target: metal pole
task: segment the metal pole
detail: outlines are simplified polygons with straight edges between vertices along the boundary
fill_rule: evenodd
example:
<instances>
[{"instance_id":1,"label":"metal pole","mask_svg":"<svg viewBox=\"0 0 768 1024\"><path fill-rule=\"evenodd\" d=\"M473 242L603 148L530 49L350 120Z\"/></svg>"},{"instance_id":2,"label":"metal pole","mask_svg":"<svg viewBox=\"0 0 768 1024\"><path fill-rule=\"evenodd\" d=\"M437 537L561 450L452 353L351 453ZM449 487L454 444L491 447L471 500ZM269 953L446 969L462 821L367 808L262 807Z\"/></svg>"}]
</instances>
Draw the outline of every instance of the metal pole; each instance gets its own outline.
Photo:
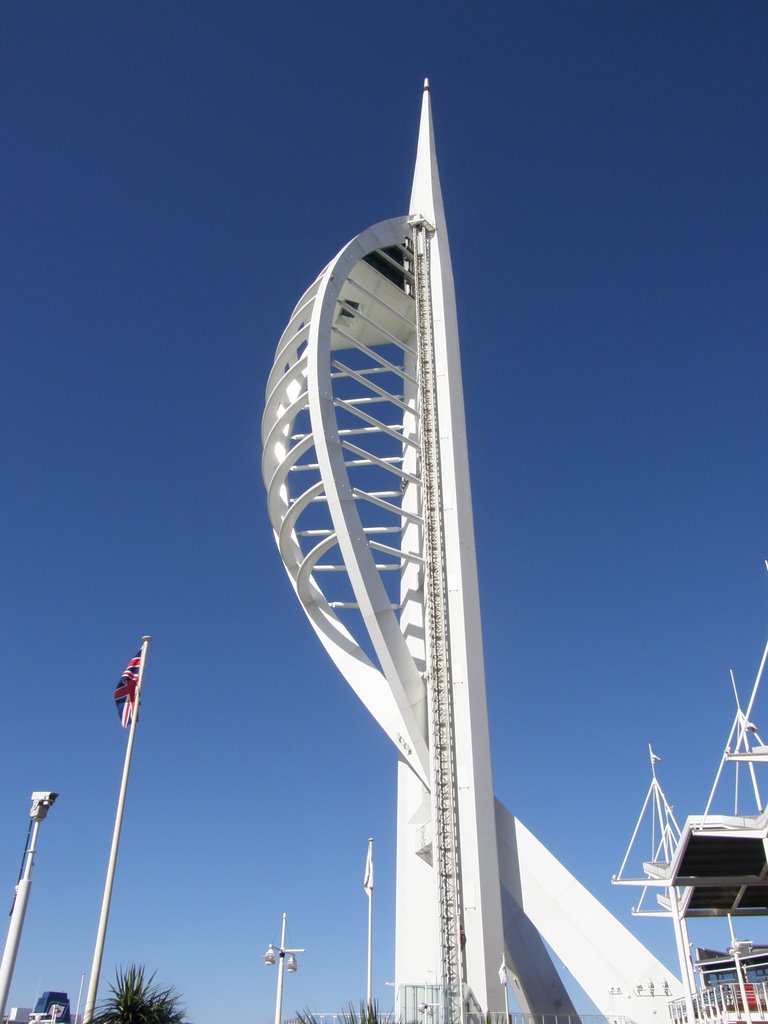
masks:
<instances>
[{"instance_id":1,"label":"metal pole","mask_svg":"<svg viewBox=\"0 0 768 1024\"><path fill-rule=\"evenodd\" d=\"M367 957L367 989L366 1002L369 1007L372 1005L372 892L368 892L368 924L367 947L368 952Z\"/></svg>"},{"instance_id":2,"label":"metal pole","mask_svg":"<svg viewBox=\"0 0 768 1024\"><path fill-rule=\"evenodd\" d=\"M141 659L135 695L135 705L131 722L117 807L104 891L84 1013L83 1024L90 1024L93 1016L97 993L102 960L106 929L108 918L126 794L139 706L147 650L151 637L142 636Z\"/></svg>"},{"instance_id":3,"label":"metal pole","mask_svg":"<svg viewBox=\"0 0 768 1024\"><path fill-rule=\"evenodd\" d=\"M31 875L40 821L33 820L29 843L26 848L23 872L17 886L6 943L0 968L0 1021L4 1014L17 954L31 886Z\"/></svg>"},{"instance_id":4,"label":"metal pole","mask_svg":"<svg viewBox=\"0 0 768 1024\"><path fill-rule=\"evenodd\" d=\"M697 985L692 958L690 954L691 946L685 917L682 917L680 923L681 932L684 948L688 954L685 958L691 992L697 994Z\"/></svg>"},{"instance_id":5,"label":"metal pole","mask_svg":"<svg viewBox=\"0 0 768 1024\"><path fill-rule=\"evenodd\" d=\"M283 970L284 971L286 923L286 913L283 913L279 956L274 1024L281 1024L282 1002Z\"/></svg>"},{"instance_id":6,"label":"metal pole","mask_svg":"<svg viewBox=\"0 0 768 1024\"><path fill-rule=\"evenodd\" d=\"M81 972L81 979L79 989L75 1019L74 1024L80 1024L79 1019L79 1014L81 999L85 976L85 972Z\"/></svg>"},{"instance_id":7,"label":"metal pole","mask_svg":"<svg viewBox=\"0 0 768 1024\"><path fill-rule=\"evenodd\" d=\"M683 928L677 892L674 886L669 886L668 890L675 938L683 984L688 1024L694 1024L696 1017L693 988L691 983L690 968L690 961L683 935Z\"/></svg>"},{"instance_id":8,"label":"metal pole","mask_svg":"<svg viewBox=\"0 0 768 1024\"><path fill-rule=\"evenodd\" d=\"M738 983L747 1024L752 1024L752 1019L748 1002L744 976L740 959L740 955L734 933L731 916L727 914L731 940L731 950L734 960Z\"/></svg>"},{"instance_id":9,"label":"metal pole","mask_svg":"<svg viewBox=\"0 0 768 1024\"><path fill-rule=\"evenodd\" d=\"M734 944L733 950L734 964L736 970L739 987L742 1000L745 1017L748 1024L752 1024L752 1018L749 1006L744 976L739 954Z\"/></svg>"},{"instance_id":10,"label":"metal pole","mask_svg":"<svg viewBox=\"0 0 768 1024\"><path fill-rule=\"evenodd\" d=\"M505 952L502 958L502 964L504 976L504 985L503 983L505 1005L506 1021L509 1022L510 1014L509 1005L508 982L507 966L505 960Z\"/></svg>"},{"instance_id":11,"label":"metal pole","mask_svg":"<svg viewBox=\"0 0 768 1024\"><path fill-rule=\"evenodd\" d=\"M372 894L373 890L372 867L372 857L373 839L369 837L368 846L368 852L366 866L366 889L368 900L367 941L367 976L366 1003L369 1008L372 1004Z\"/></svg>"}]
</instances>

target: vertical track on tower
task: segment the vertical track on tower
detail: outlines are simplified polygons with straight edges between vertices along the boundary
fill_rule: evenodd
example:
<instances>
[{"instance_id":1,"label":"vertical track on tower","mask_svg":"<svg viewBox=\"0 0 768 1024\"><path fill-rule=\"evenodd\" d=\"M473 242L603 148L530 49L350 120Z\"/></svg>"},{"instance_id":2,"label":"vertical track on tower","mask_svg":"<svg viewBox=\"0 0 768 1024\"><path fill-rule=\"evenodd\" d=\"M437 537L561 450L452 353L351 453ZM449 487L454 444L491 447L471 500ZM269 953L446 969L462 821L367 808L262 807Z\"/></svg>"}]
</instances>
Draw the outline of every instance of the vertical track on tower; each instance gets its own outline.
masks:
<instances>
[{"instance_id":1,"label":"vertical track on tower","mask_svg":"<svg viewBox=\"0 0 768 1024\"><path fill-rule=\"evenodd\" d=\"M419 385L425 562L425 614L427 633L427 684L430 754L432 766L433 860L438 882L440 941L442 984L445 994L445 1019L453 1024L463 1020L463 999L462 900L461 896L453 708L448 640L448 610L444 554L442 500L433 321L430 275L430 245L434 229L421 218L410 222L413 229L417 323L418 377Z\"/></svg>"}]
</instances>

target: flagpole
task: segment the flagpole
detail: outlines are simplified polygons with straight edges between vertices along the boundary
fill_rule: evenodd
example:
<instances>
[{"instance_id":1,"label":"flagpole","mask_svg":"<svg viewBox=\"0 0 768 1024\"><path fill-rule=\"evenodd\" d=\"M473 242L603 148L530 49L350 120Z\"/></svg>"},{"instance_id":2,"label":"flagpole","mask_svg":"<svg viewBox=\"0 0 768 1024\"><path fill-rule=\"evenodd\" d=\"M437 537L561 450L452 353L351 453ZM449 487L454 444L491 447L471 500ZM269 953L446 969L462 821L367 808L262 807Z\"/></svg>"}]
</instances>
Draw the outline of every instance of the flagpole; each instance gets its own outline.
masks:
<instances>
[{"instance_id":1,"label":"flagpole","mask_svg":"<svg viewBox=\"0 0 768 1024\"><path fill-rule=\"evenodd\" d=\"M505 1011L507 1024L508 1024L510 1018L509 1001L507 968L505 958L505 951L502 957L502 964L504 976L504 981L503 985L504 989Z\"/></svg>"},{"instance_id":2,"label":"flagpole","mask_svg":"<svg viewBox=\"0 0 768 1024\"><path fill-rule=\"evenodd\" d=\"M367 894L368 900L367 943L367 973L366 1006L370 1007L372 1003L372 904L373 882L373 863L372 859L373 845L373 838L369 838L366 865L365 889Z\"/></svg>"},{"instance_id":3,"label":"flagpole","mask_svg":"<svg viewBox=\"0 0 768 1024\"><path fill-rule=\"evenodd\" d=\"M108 918L126 794L140 699L147 650L151 637L143 636L141 640L141 657L135 693L134 703L119 795L98 928L82 1024L90 1024L94 1012L102 960L106 929Z\"/></svg>"}]
</instances>

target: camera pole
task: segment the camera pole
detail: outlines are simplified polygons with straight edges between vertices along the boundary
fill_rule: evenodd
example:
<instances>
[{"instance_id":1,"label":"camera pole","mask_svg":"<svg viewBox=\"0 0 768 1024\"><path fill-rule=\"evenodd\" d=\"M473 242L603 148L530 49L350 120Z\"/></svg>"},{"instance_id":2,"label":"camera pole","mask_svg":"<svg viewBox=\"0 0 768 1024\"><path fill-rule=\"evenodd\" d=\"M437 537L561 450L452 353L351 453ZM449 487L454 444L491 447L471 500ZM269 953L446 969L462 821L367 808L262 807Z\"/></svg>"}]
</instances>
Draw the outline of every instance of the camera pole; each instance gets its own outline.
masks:
<instances>
[{"instance_id":1,"label":"camera pole","mask_svg":"<svg viewBox=\"0 0 768 1024\"><path fill-rule=\"evenodd\" d=\"M52 792L36 792L32 794L32 806L30 812L31 821L23 858L20 877L15 890L7 939L0 967L0 1020L2 1020L8 996L14 968L31 887L31 876L40 822L46 817L49 808L59 795Z\"/></svg>"}]
</instances>

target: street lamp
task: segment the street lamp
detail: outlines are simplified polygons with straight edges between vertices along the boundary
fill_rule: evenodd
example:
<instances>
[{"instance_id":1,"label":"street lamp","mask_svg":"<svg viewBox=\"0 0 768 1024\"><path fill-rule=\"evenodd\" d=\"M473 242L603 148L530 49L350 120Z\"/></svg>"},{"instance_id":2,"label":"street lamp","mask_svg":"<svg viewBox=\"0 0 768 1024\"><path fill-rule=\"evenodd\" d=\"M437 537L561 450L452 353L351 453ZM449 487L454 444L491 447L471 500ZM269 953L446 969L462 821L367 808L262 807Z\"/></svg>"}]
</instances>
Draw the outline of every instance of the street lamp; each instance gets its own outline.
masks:
<instances>
[{"instance_id":1,"label":"street lamp","mask_svg":"<svg viewBox=\"0 0 768 1024\"><path fill-rule=\"evenodd\" d=\"M33 865L40 822L45 819L48 811L57 798L58 794L51 792L36 791L31 794L32 805L29 813L30 821L29 830L25 847L20 877L16 887L6 943L0 966L0 1021L3 1016L13 973L31 886L31 874Z\"/></svg>"},{"instance_id":2,"label":"street lamp","mask_svg":"<svg viewBox=\"0 0 768 1024\"><path fill-rule=\"evenodd\" d=\"M274 1024L281 1024L282 1002L283 970L294 973L298 970L298 964L295 953L304 953L305 949L290 949L285 947L286 923L286 916L283 912L280 945L269 944L263 958L264 963L268 966L273 966L278 962L277 986Z\"/></svg>"}]
</instances>

